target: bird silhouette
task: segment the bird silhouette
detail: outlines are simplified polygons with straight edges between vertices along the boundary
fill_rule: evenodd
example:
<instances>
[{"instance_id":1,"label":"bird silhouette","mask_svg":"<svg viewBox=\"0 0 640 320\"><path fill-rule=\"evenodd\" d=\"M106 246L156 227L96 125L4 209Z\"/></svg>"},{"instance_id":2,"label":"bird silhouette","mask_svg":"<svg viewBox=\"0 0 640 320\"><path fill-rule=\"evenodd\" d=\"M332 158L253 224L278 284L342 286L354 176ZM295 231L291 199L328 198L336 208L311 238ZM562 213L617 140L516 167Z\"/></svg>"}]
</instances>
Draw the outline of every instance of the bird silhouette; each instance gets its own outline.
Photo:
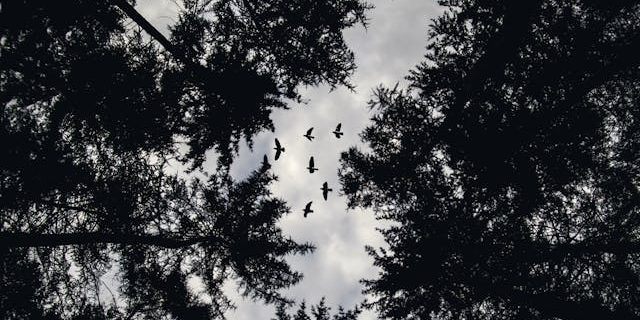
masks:
<instances>
[{"instance_id":1,"label":"bird silhouette","mask_svg":"<svg viewBox=\"0 0 640 320\"><path fill-rule=\"evenodd\" d=\"M340 131L341 129L341 123L339 123L336 127L336 128L333 132L336 137L336 138L340 139L341 137L344 133Z\"/></svg>"},{"instance_id":2,"label":"bird silhouette","mask_svg":"<svg viewBox=\"0 0 640 320\"><path fill-rule=\"evenodd\" d=\"M310 173L314 173L316 171L320 169L314 167L314 158L312 155L309 160L309 166L306 168L308 169Z\"/></svg>"},{"instance_id":3,"label":"bird silhouette","mask_svg":"<svg viewBox=\"0 0 640 320\"><path fill-rule=\"evenodd\" d=\"M266 154L265 154L263 158L262 165L262 170L265 171L270 169L271 168L271 164L268 162L268 158Z\"/></svg>"},{"instance_id":4,"label":"bird silhouette","mask_svg":"<svg viewBox=\"0 0 640 320\"><path fill-rule=\"evenodd\" d=\"M281 145L278 139L276 137L275 142L276 147L273 149L276 150L275 160L278 160L281 154L281 153L285 151L285 148L281 146Z\"/></svg>"},{"instance_id":5,"label":"bird silhouette","mask_svg":"<svg viewBox=\"0 0 640 320\"><path fill-rule=\"evenodd\" d=\"M311 208L312 201L308 202L303 210L304 215L305 219L309 213L313 213L314 212Z\"/></svg>"},{"instance_id":6,"label":"bird silhouette","mask_svg":"<svg viewBox=\"0 0 640 320\"><path fill-rule=\"evenodd\" d=\"M312 141L315 137L311 135L312 132L314 128L312 127L309 129L308 129L305 135L302 136L306 137L309 141Z\"/></svg>"},{"instance_id":7,"label":"bird silhouette","mask_svg":"<svg viewBox=\"0 0 640 320\"><path fill-rule=\"evenodd\" d=\"M334 191L330 188L328 188L328 183L326 182L324 182L322 187L321 189L323 193L324 200L326 201L327 200L328 192Z\"/></svg>"}]
</instances>

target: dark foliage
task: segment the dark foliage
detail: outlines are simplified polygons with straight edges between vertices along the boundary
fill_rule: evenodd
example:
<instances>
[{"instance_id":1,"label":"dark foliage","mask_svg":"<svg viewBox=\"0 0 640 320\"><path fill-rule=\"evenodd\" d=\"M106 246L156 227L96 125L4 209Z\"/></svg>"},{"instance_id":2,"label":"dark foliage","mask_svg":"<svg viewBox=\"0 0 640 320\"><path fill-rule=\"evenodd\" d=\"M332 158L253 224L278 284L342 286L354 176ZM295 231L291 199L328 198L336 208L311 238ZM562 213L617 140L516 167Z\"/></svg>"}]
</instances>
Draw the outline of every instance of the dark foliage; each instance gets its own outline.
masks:
<instances>
[{"instance_id":1,"label":"dark foliage","mask_svg":"<svg viewBox=\"0 0 640 320\"><path fill-rule=\"evenodd\" d=\"M311 314L308 312L306 303L304 301L300 303L296 311L293 315L288 314L288 309L286 304L279 304L276 308L276 317L271 320L357 320L361 310L357 307L351 310L345 310L340 306L338 309L338 313L336 313L331 316L331 308L326 305L325 298L322 298L318 304L311 307Z\"/></svg>"},{"instance_id":2,"label":"dark foliage","mask_svg":"<svg viewBox=\"0 0 640 320\"><path fill-rule=\"evenodd\" d=\"M0 0L0 150L0 297L0 318L21 319L155 318L198 319L218 318L232 305L222 292L224 280L235 280L244 295L270 303L286 300L277 292L299 281L301 275L290 269L283 257L310 251L312 246L295 242L285 237L275 222L290 209L266 189L275 178L267 169L257 169L244 181L233 181L227 171L240 141L272 127L270 111L285 107L286 99L298 99L297 86L324 83L349 86L347 78L354 68L353 57L341 37L342 29L364 22L367 5L357 0L305 1L186 1L168 40L156 31L124 0L103 1L83 0L57 1ZM215 148L220 156L218 169L208 173L202 168L205 152ZM105 285L101 276L114 271L117 288ZM185 166L191 167L190 176L179 170ZM200 294L190 281L199 282Z\"/></svg>"},{"instance_id":3,"label":"dark foliage","mask_svg":"<svg viewBox=\"0 0 640 320\"><path fill-rule=\"evenodd\" d=\"M560 1L439 1L449 9L432 23L425 61L410 73L411 86L408 90L379 88L369 106L378 111L361 138L371 146L371 153L353 149L343 154L342 184L352 206L372 207L380 219L391 220L393 226L383 230L389 249L368 249L382 271L376 279L365 280L366 291L377 298L371 304L386 319L640 319L640 194L638 190L640 157L639 73L640 9L633 0L607 2L582 0Z\"/></svg>"}]
</instances>

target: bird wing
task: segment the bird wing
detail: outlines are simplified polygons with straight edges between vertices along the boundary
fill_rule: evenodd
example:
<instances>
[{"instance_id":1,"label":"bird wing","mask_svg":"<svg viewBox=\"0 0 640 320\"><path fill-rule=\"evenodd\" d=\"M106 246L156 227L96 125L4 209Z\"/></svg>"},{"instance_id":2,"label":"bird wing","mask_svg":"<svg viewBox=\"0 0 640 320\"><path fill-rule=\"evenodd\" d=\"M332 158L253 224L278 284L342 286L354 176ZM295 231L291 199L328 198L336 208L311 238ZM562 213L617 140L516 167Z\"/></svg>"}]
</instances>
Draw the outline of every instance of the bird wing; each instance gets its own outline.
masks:
<instances>
[{"instance_id":1,"label":"bird wing","mask_svg":"<svg viewBox=\"0 0 640 320\"><path fill-rule=\"evenodd\" d=\"M341 129L341 124L340 122L337 126L335 131L340 131Z\"/></svg>"},{"instance_id":2,"label":"bird wing","mask_svg":"<svg viewBox=\"0 0 640 320\"><path fill-rule=\"evenodd\" d=\"M279 150L281 147L281 145L278 139L276 137L275 142L276 146Z\"/></svg>"},{"instance_id":3,"label":"bird wing","mask_svg":"<svg viewBox=\"0 0 640 320\"><path fill-rule=\"evenodd\" d=\"M328 189L326 188L324 188L323 191L323 196L324 200L327 200L328 193Z\"/></svg>"},{"instance_id":4,"label":"bird wing","mask_svg":"<svg viewBox=\"0 0 640 320\"><path fill-rule=\"evenodd\" d=\"M312 201L311 201L308 203L307 204L305 208L305 210L310 210L311 204L312 206Z\"/></svg>"},{"instance_id":5,"label":"bird wing","mask_svg":"<svg viewBox=\"0 0 640 320\"><path fill-rule=\"evenodd\" d=\"M277 149L275 156L275 160L278 160L281 154L281 153L280 149Z\"/></svg>"},{"instance_id":6,"label":"bird wing","mask_svg":"<svg viewBox=\"0 0 640 320\"><path fill-rule=\"evenodd\" d=\"M308 130L306 134L307 135L311 135L312 131L313 131L313 127L312 127L309 129Z\"/></svg>"},{"instance_id":7,"label":"bird wing","mask_svg":"<svg viewBox=\"0 0 640 320\"><path fill-rule=\"evenodd\" d=\"M309 167L312 168L314 167L314 160L313 156L311 157L310 158L309 163Z\"/></svg>"}]
</instances>

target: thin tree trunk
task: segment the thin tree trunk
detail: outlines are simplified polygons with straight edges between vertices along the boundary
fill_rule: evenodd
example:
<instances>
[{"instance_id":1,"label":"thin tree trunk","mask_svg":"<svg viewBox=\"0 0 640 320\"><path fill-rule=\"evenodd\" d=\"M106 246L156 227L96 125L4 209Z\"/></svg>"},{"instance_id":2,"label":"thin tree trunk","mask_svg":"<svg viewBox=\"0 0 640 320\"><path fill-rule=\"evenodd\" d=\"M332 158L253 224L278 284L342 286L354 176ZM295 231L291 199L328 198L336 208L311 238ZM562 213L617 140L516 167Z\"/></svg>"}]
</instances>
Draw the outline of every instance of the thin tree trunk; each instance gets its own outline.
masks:
<instances>
[{"instance_id":1,"label":"thin tree trunk","mask_svg":"<svg viewBox=\"0 0 640 320\"><path fill-rule=\"evenodd\" d=\"M205 79L209 83L214 83L219 84L221 81L218 75L208 70L198 62L191 60L181 52L163 35L141 15L139 13L127 0L112 0L115 5L119 8L131 19L154 39L158 42L178 61L184 64L187 69L200 79ZM210 88L215 88L218 86L211 85Z\"/></svg>"},{"instance_id":2,"label":"thin tree trunk","mask_svg":"<svg viewBox=\"0 0 640 320\"><path fill-rule=\"evenodd\" d=\"M96 232L64 233L62 234L44 234L0 232L0 247L51 247L69 245L77 245L96 244L100 243L107 244L144 245L161 247L166 248L179 248L188 247L199 243L210 242L215 242L220 243L224 240L216 236L204 236L182 239L177 239L159 235L116 234Z\"/></svg>"},{"instance_id":3,"label":"thin tree trunk","mask_svg":"<svg viewBox=\"0 0 640 320\"><path fill-rule=\"evenodd\" d=\"M152 25L129 3L125 0L112 0L115 5L119 8L131 19L146 32L153 38L158 42L168 51L172 54L175 59L179 60L184 63L188 63L185 61L185 57L180 54L169 40Z\"/></svg>"}]
</instances>

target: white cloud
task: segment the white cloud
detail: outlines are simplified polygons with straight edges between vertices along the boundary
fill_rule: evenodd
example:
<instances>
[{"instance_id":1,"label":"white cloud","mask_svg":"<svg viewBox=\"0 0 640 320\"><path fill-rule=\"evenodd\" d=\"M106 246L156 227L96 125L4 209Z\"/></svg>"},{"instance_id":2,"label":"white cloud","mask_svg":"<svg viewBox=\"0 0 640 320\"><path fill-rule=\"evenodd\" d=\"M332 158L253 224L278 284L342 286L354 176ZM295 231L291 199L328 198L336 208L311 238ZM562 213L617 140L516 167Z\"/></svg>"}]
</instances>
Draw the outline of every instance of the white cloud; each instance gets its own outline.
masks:
<instances>
[{"instance_id":1,"label":"white cloud","mask_svg":"<svg viewBox=\"0 0 640 320\"><path fill-rule=\"evenodd\" d=\"M375 277L377 271L372 265L372 260L364 251L364 245L383 246L382 236L374 229L382 224L373 218L371 213L360 210L346 211L346 198L338 196L337 170L340 153L353 145L366 148L360 141L358 135L368 124L372 113L365 107L373 88L380 84L391 86L402 79L421 59L425 52L427 27L430 19L440 10L435 2L402 0L390 1L377 1L368 29L356 28L345 32L345 37L355 52L358 66L353 82L357 88L355 93L342 88L329 93L328 87L306 89L303 96L311 101L306 105L295 105L289 110L274 112L275 133L263 133L257 137L255 154L242 153L241 157L249 157L256 165L266 150L272 160L273 154L271 150L274 136L288 149L272 168L281 178L273 187L274 193L288 201L293 213L280 221L284 231L299 241L311 241L318 247L314 254L302 257L294 257L289 260L296 269L304 273L305 277L301 283L286 292L294 298L316 304L322 296L326 296L328 304L334 308L340 305L350 308L364 299L359 279ZM273 314L273 310L256 303L245 302L239 305L238 310L228 314L232 319L267 319ZM327 202L323 200L319 189L325 180L334 190ZM305 169L308 159L312 154L320 171L310 175ZM308 201L313 201L314 212L305 219L300 211ZM338 122L342 122L343 138L338 140L330 133ZM309 142L302 136L309 127L314 127L315 141ZM364 312L361 319L375 319L375 312ZM243 171L239 165L236 171Z\"/></svg>"},{"instance_id":2,"label":"white cloud","mask_svg":"<svg viewBox=\"0 0 640 320\"><path fill-rule=\"evenodd\" d=\"M183 8L179 7L181 1L166 0L162 1L152 0L137 0L136 7L140 14L146 18L154 27L164 35L169 36L168 26L177 22L178 11Z\"/></svg>"}]
</instances>

